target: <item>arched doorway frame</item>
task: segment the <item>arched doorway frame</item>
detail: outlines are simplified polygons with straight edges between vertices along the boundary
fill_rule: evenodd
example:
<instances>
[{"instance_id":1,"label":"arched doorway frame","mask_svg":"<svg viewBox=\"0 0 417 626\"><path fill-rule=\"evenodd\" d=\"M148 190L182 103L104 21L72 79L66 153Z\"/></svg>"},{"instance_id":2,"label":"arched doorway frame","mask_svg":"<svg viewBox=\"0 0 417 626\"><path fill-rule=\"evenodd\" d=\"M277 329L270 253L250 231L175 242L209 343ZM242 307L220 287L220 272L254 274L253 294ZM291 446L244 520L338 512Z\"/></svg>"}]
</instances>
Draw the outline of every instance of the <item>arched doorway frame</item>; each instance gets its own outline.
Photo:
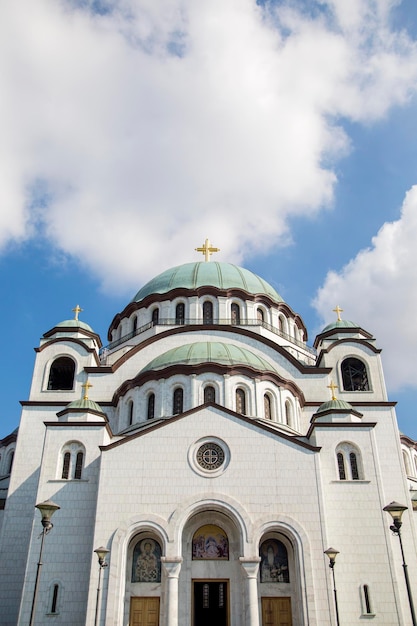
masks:
<instances>
[{"instance_id":1,"label":"arched doorway frame","mask_svg":"<svg viewBox=\"0 0 417 626\"><path fill-rule=\"evenodd\" d=\"M264 539L270 536L283 536L292 547L292 559L297 588L294 594L293 610L294 620L298 624L307 624L311 626L317 626L315 600L315 595L307 600L307 588L314 589L314 584L310 542L307 534L302 526L290 516L280 515L278 519L269 519L264 517L257 526L254 538L259 554L259 548ZM260 581L259 584L258 598L261 605L262 591ZM323 580L324 588L327 588L327 581ZM318 574L316 571L316 579Z\"/></svg>"}]
</instances>

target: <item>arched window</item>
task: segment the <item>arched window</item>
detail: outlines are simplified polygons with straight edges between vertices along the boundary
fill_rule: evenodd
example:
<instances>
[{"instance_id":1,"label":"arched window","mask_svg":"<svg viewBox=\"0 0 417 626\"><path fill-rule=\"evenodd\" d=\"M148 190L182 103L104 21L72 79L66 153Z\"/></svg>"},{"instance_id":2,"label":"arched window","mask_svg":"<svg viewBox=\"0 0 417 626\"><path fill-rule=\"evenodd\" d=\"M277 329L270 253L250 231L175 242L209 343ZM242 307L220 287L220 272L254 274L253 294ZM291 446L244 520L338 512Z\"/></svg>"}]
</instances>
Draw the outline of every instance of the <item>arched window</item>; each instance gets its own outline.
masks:
<instances>
[{"instance_id":1,"label":"arched window","mask_svg":"<svg viewBox=\"0 0 417 626\"><path fill-rule=\"evenodd\" d=\"M84 463L85 453L83 446L78 442L70 442L65 445L61 453L61 465L62 469L60 478L67 480L80 480L82 477Z\"/></svg>"},{"instance_id":2,"label":"arched window","mask_svg":"<svg viewBox=\"0 0 417 626\"><path fill-rule=\"evenodd\" d=\"M154 308L152 312L152 321L153 325L157 325L159 322L159 310L158 308Z\"/></svg>"},{"instance_id":3,"label":"arched window","mask_svg":"<svg viewBox=\"0 0 417 626\"><path fill-rule=\"evenodd\" d=\"M204 389L204 403L215 402L215 388L212 386L206 386Z\"/></svg>"},{"instance_id":4,"label":"arched window","mask_svg":"<svg viewBox=\"0 0 417 626\"><path fill-rule=\"evenodd\" d=\"M78 452L76 456L76 461L74 475L74 479L81 479L83 464L84 456L83 452Z\"/></svg>"},{"instance_id":5,"label":"arched window","mask_svg":"<svg viewBox=\"0 0 417 626\"><path fill-rule=\"evenodd\" d=\"M263 542L260 546L260 552L259 552L261 560L260 567L260 579L261 583L290 583L288 556L287 547L279 540L271 538Z\"/></svg>"},{"instance_id":6,"label":"arched window","mask_svg":"<svg viewBox=\"0 0 417 626\"><path fill-rule=\"evenodd\" d=\"M211 301L205 301L203 304L203 323L206 324L213 324L213 305Z\"/></svg>"},{"instance_id":7,"label":"arched window","mask_svg":"<svg viewBox=\"0 0 417 626\"><path fill-rule=\"evenodd\" d=\"M271 398L268 394L264 394L264 418L270 420L272 419L272 405Z\"/></svg>"},{"instance_id":8,"label":"arched window","mask_svg":"<svg viewBox=\"0 0 417 626\"><path fill-rule=\"evenodd\" d=\"M132 425L133 424L134 410L134 405L133 401L129 401L128 406L128 425Z\"/></svg>"},{"instance_id":9,"label":"arched window","mask_svg":"<svg viewBox=\"0 0 417 626\"><path fill-rule=\"evenodd\" d=\"M232 303L231 308L231 323L234 325L239 325L240 323L240 308L238 304L236 303Z\"/></svg>"},{"instance_id":10,"label":"arched window","mask_svg":"<svg viewBox=\"0 0 417 626\"><path fill-rule=\"evenodd\" d=\"M243 415L246 415L246 395L244 390L240 388L239 387L236 391L236 412Z\"/></svg>"},{"instance_id":11,"label":"arched window","mask_svg":"<svg viewBox=\"0 0 417 626\"><path fill-rule=\"evenodd\" d=\"M257 311L257 320L262 323L264 322L264 313L262 309L258 308Z\"/></svg>"},{"instance_id":12,"label":"arched window","mask_svg":"<svg viewBox=\"0 0 417 626\"><path fill-rule=\"evenodd\" d=\"M161 547L158 541L151 538L142 538L136 545L133 551L132 568L132 574L131 581L133 582L156 583L161 582Z\"/></svg>"},{"instance_id":13,"label":"arched window","mask_svg":"<svg viewBox=\"0 0 417 626\"><path fill-rule=\"evenodd\" d=\"M14 457L14 450L13 450L9 453L8 458L8 469L7 474L11 474L12 469L13 465Z\"/></svg>"},{"instance_id":14,"label":"arched window","mask_svg":"<svg viewBox=\"0 0 417 626\"><path fill-rule=\"evenodd\" d=\"M358 468L357 457L355 452L350 452L349 455L350 464L352 480L359 480L359 473Z\"/></svg>"},{"instance_id":15,"label":"arched window","mask_svg":"<svg viewBox=\"0 0 417 626\"><path fill-rule=\"evenodd\" d=\"M408 453L404 450L403 449L402 456L403 454L403 459L405 470L407 476L411 476L410 466L409 462L409 458Z\"/></svg>"},{"instance_id":16,"label":"arched window","mask_svg":"<svg viewBox=\"0 0 417 626\"><path fill-rule=\"evenodd\" d=\"M182 388L178 388L174 390L173 399L173 415L175 415L179 414L183 412L183 390Z\"/></svg>"},{"instance_id":17,"label":"arched window","mask_svg":"<svg viewBox=\"0 0 417 626\"><path fill-rule=\"evenodd\" d=\"M155 415L155 395L156 394L152 393L148 395L147 406L147 419L153 419Z\"/></svg>"},{"instance_id":18,"label":"arched window","mask_svg":"<svg viewBox=\"0 0 417 626\"><path fill-rule=\"evenodd\" d=\"M348 442L342 442L337 446L336 453L336 458L339 480L363 480L363 473L361 456L359 450L352 444Z\"/></svg>"},{"instance_id":19,"label":"arched window","mask_svg":"<svg viewBox=\"0 0 417 626\"><path fill-rule=\"evenodd\" d=\"M185 307L184 303L180 303L176 305L176 311L175 316L176 322L174 323L181 325L185 323Z\"/></svg>"},{"instance_id":20,"label":"arched window","mask_svg":"<svg viewBox=\"0 0 417 626\"><path fill-rule=\"evenodd\" d=\"M138 322L136 314L133 318L132 323L132 332L135 333L137 329L137 324Z\"/></svg>"},{"instance_id":21,"label":"arched window","mask_svg":"<svg viewBox=\"0 0 417 626\"><path fill-rule=\"evenodd\" d=\"M63 479L67 479L69 478L69 474L71 457L71 453L68 451L64 453L63 460L62 473L61 478Z\"/></svg>"},{"instance_id":22,"label":"arched window","mask_svg":"<svg viewBox=\"0 0 417 626\"><path fill-rule=\"evenodd\" d=\"M285 422L288 426L292 427L293 425L293 408L291 402L288 400L286 400L285 405Z\"/></svg>"},{"instance_id":23,"label":"arched window","mask_svg":"<svg viewBox=\"0 0 417 626\"><path fill-rule=\"evenodd\" d=\"M366 366L363 362L355 358L347 358L342 363L341 367L343 383L343 387L345 391L369 391L369 385Z\"/></svg>"},{"instance_id":24,"label":"arched window","mask_svg":"<svg viewBox=\"0 0 417 626\"><path fill-rule=\"evenodd\" d=\"M285 323L284 318L281 314L278 319L279 327L279 332L283 335L287 334L286 333L285 328Z\"/></svg>"},{"instance_id":25,"label":"arched window","mask_svg":"<svg viewBox=\"0 0 417 626\"><path fill-rule=\"evenodd\" d=\"M339 478L341 480L346 480L346 472L345 467L344 458L343 454L340 452L338 453L337 454L337 462L338 466Z\"/></svg>"},{"instance_id":26,"label":"arched window","mask_svg":"<svg viewBox=\"0 0 417 626\"><path fill-rule=\"evenodd\" d=\"M73 388L75 371L75 363L70 357L58 357L52 364L50 370L47 389L50 390L72 390Z\"/></svg>"}]
</instances>

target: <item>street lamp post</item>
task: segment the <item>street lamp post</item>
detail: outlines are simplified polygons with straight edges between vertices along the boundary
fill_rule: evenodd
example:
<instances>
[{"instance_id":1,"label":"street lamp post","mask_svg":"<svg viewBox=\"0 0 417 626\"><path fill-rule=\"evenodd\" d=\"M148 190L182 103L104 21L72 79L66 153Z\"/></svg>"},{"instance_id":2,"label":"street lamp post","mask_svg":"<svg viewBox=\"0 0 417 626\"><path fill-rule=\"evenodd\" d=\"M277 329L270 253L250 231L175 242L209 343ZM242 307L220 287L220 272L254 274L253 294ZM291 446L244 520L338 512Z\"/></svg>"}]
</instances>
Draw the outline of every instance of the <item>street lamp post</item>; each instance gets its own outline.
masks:
<instances>
[{"instance_id":1,"label":"street lamp post","mask_svg":"<svg viewBox=\"0 0 417 626\"><path fill-rule=\"evenodd\" d=\"M337 626L340 626L338 606L337 593L335 578L335 574L334 569L336 556L340 552L332 548L328 548L324 553L328 556L329 560L329 567L331 568L333 580L334 594L335 607L336 619Z\"/></svg>"},{"instance_id":2,"label":"street lamp post","mask_svg":"<svg viewBox=\"0 0 417 626\"><path fill-rule=\"evenodd\" d=\"M101 575L102 569L108 566L108 564L105 560L106 556L110 551L104 547L101 547L93 551L97 554L99 565L99 574L97 592L96 600L95 617L94 626L97 626L98 622L98 618L99 600L100 595Z\"/></svg>"},{"instance_id":3,"label":"street lamp post","mask_svg":"<svg viewBox=\"0 0 417 626\"><path fill-rule=\"evenodd\" d=\"M42 517L41 521L43 528L41 536L41 544L38 564L37 565L37 569L34 589L32 603L29 626L33 626L35 619L35 614L38 590L41 570L43 564L42 561L42 556L45 536L48 534L53 527L51 520L52 515L61 507L49 500L34 506L41 512Z\"/></svg>"},{"instance_id":4,"label":"street lamp post","mask_svg":"<svg viewBox=\"0 0 417 626\"><path fill-rule=\"evenodd\" d=\"M412 621L413 626L417 626L417 624L409 579L407 565L405 559L401 534L401 530L402 523L401 519L404 512L409 508L394 501L382 509L392 516L393 523L390 528L393 534L397 535L399 539L402 558L402 562L404 573Z\"/></svg>"}]
</instances>

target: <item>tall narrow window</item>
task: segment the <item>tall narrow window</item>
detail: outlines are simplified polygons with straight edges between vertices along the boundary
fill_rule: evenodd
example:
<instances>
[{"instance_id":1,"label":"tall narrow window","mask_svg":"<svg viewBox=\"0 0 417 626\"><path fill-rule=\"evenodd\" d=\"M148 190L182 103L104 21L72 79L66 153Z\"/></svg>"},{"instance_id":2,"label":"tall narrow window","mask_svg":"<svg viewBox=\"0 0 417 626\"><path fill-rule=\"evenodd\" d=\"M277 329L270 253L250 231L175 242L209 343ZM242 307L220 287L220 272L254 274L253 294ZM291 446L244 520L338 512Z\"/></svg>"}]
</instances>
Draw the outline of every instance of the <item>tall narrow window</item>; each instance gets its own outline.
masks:
<instances>
[{"instance_id":1,"label":"tall narrow window","mask_svg":"<svg viewBox=\"0 0 417 626\"><path fill-rule=\"evenodd\" d=\"M240 388L239 387L236 391L236 412L243 415L246 415L246 395L244 390Z\"/></svg>"},{"instance_id":2,"label":"tall narrow window","mask_svg":"<svg viewBox=\"0 0 417 626\"><path fill-rule=\"evenodd\" d=\"M342 480L346 480L346 473L345 468L344 457L343 455L340 451L337 455L338 470L339 474L339 479Z\"/></svg>"},{"instance_id":3,"label":"tall narrow window","mask_svg":"<svg viewBox=\"0 0 417 626\"><path fill-rule=\"evenodd\" d=\"M354 452L350 452L349 457L350 461L351 469L352 480L359 480L359 474L357 460L356 454Z\"/></svg>"},{"instance_id":4,"label":"tall narrow window","mask_svg":"<svg viewBox=\"0 0 417 626\"><path fill-rule=\"evenodd\" d=\"M282 315L280 315L279 318L278 323L279 321L279 330L282 335L286 334L285 333L285 326L284 319Z\"/></svg>"},{"instance_id":5,"label":"tall narrow window","mask_svg":"<svg viewBox=\"0 0 417 626\"><path fill-rule=\"evenodd\" d=\"M59 590L59 586L58 584L54 584L52 592L52 597L50 611L51 614L57 613L58 596Z\"/></svg>"},{"instance_id":6,"label":"tall narrow window","mask_svg":"<svg viewBox=\"0 0 417 626\"><path fill-rule=\"evenodd\" d=\"M257 320L262 323L264 322L264 313L262 309L258 308L257 311Z\"/></svg>"},{"instance_id":7,"label":"tall narrow window","mask_svg":"<svg viewBox=\"0 0 417 626\"><path fill-rule=\"evenodd\" d=\"M135 315L132 322L132 332L135 333L137 329L137 316Z\"/></svg>"},{"instance_id":8,"label":"tall narrow window","mask_svg":"<svg viewBox=\"0 0 417 626\"><path fill-rule=\"evenodd\" d=\"M183 412L183 390L182 388L178 388L174 390L173 399L173 415L175 415L179 414Z\"/></svg>"},{"instance_id":9,"label":"tall narrow window","mask_svg":"<svg viewBox=\"0 0 417 626\"><path fill-rule=\"evenodd\" d=\"M208 301L203 302L203 323L206 324L213 324L213 306L212 302Z\"/></svg>"},{"instance_id":10,"label":"tall narrow window","mask_svg":"<svg viewBox=\"0 0 417 626\"><path fill-rule=\"evenodd\" d=\"M264 418L270 420L272 419L271 400L270 396L266 393L264 396Z\"/></svg>"},{"instance_id":11,"label":"tall narrow window","mask_svg":"<svg viewBox=\"0 0 417 626\"><path fill-rule=\"evenodd\" d=\"M404 449L402 453L404 465L407 477L408 476L412 475L411 474L409 462L409 458L407 452L405 452Z\"/></svg>"},{"instance_id":12,"label":"tall narrow window","mask_svg":"<svg viewBox=\"0 0 417 626\"><path fill-rule=\"evenodd\" d=\"M176 315L175 313L176 324L184 324L185 322L185 307L184 303L179 303L176 307Z\"/></svg>"},{"instance_id":13,"label":"tall narrow window","mask_svg":"<svg viewBox=\"0 0 417 626\"><path fill-rule=\"evenodd\" d=\"M47 389L50 390L72 390L74 381L75 369L75 363L70 357L58 357L52 364L50 370Z\"/></svg>"},{"instance_id":14,"label":"tall narrow window","mask_svg":"<svg viewBox=\"0 0 417 626\"><path fill-rule=\"evenodd\" d=\"M147 407L147 419L153 419L155 415L155 395L156 394L152 393L148 396Z\"/></svg>"},{"instance_id":15,"label":"tall narrow window","mask_svg":"<svg viewBox=\"0 0 417 626\"><path fill-rule=\"evenodd\" d=\"M69 477L70 462L71 456L70 452L66 452L63 458L62 479L68 479Z\"/></svg>"},{"instance_id":16,"label":"tall narrow window","mask_svg":"<svg viewBox=\"0 0 417 626\"><path fill-rule=\"evenodd\" d=\"M81 479L82 473L83 464L84 456L83 452L78 452L76 456L76 462L75 466L74 479Z\"/></svg>"},{"instance_id":17,"label":"tall narrow window","mask_svg":"<svg viewBox=\"0 0 417 626\"><path fill-rule=\"evenodd\" d=\"M290 401L288 399L285 403L285 421L288 426L292 427L292 420L293 422L292 415L293 411L292 410L292 406Z\"/></svg>"},{"instance_id":18,"label":"tall narrow window","mask_svg":"<svg viewBox=\"0 0 417 626\"><path fill-rule=\"evenodd\" d=\"M215 388L212 386L206 386L204 389L204 403L213 402L215 402Z\"/></svg>"},{"instance_id":19,"label":"tall narrow window","mask_svg":"<svg viewBox=\"0 0 417 626\"><path fill-rule=\"evenodd\" d=\"M133 401L130 401L128 405L128 425L132 425L133 423L134 409L134 405Z\"/></svg>"},{"instance_id":20,"label":"tall narrow window","mask_svg":"<svg viewBox=\"0 0 417 626\"><path fill-rule=\"evenodd\" d=\"M345 391L369 391L369 386L366 365L358 359L354 358L347 358L342 363L341 367L343 383L343 387Z\"/></svg>"},{"instance_id":21,"label":"tall narrow window","mask_svg":"<svg viewBox=\"0 0 417 626\"><path fill-rule=\"evenodd\" d=\"M231 323L234 325L239 325L240 323L240 308L238 304L234 303L232 303L231 308Z\"/></svg>"},{"instance_id":22,"label":"tall narrow window","mask_svg":"<svg viewBox=\"0 0 417 626\"><path fill-rule=\"evenodd\" d=\"M369 587L366 583L363 587L364 600L365 608L365 614L373 614L370 596L370 592Z\"/></svg>"},{"instance_id":23,"label":"tall narrow window","mask_svg":"<svg viewBox=\"0 0 417 626\"><path fill-rule=\"evenodd\" d=\"M152 321L153 325L157 325L159 322L159 309L155 308L152 312Z\"/></svg>"}]
</instances>

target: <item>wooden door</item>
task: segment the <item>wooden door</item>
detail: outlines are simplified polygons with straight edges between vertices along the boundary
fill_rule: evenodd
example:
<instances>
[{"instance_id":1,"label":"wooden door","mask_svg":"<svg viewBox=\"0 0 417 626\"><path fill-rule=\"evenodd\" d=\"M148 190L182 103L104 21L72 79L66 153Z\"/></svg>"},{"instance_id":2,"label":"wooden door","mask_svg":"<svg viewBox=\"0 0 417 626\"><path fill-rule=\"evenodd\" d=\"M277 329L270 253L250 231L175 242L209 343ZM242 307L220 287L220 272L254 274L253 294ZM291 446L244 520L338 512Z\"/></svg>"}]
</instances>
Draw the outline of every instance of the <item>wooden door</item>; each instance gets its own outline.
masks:
<instances>
[{"instance_id":1,"label":"wooden door","mask_svg":"<svg viewBox=\"0 0 417 626\"><path fill-rule=\"evenodd\" d=\"M159 626L159 597L131 597L130 615L129 626Z\"/></svg>"},{"instance_id":2,"label":"wooden door","mask_svg":"<svg viewBox=\"0 0 417 626\"><path fill-rule=\"evenodd\" d=\"M276 597L262 597L262 626L292 626L291 603L291 598L287 597L278 598Z\"/></svg>"}]
</instances>

